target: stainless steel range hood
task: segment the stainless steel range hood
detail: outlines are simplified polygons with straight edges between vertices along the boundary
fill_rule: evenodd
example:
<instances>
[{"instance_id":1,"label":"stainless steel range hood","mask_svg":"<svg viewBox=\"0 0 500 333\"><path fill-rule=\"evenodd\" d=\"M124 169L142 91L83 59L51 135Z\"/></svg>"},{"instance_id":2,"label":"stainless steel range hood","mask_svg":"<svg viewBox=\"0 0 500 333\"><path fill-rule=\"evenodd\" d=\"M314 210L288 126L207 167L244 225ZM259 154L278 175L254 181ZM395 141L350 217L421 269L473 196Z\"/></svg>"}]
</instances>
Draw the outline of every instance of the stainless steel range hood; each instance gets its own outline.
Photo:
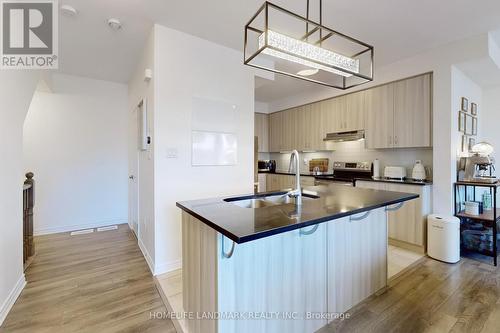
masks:
<instances>
[{"instance_id":1,"label":"stainless steel range hood","mask_svg":"<svg viewBox=\"0 0 500 333\"><path fill-rule=\"evenodd\" d=\"M356 131L340 132L332 133L328 133L324 139L322 141L339 142L358 141L363 139L365 138L365 134L364 130L358 130Z\"/></svg>"}]
</instances>

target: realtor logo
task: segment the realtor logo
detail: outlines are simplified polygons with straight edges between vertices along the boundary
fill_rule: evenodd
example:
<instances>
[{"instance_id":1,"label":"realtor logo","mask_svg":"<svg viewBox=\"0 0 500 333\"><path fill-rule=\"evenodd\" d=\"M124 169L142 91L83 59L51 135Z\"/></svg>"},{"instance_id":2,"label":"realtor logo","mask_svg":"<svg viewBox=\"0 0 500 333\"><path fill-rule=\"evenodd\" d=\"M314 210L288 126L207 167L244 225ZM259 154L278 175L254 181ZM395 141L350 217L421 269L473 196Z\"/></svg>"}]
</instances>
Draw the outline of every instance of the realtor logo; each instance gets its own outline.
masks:
<instances>
[{"instance_id":1,"label":"realtor logo","mask_svg":"<svg viewBox=\"0 0 500 333\"><path fill-rule=\"evenodd\" d=\"M0 0L1 8L1 59L0 68L5 69L55 69L58 67L57 12L57 4L56 0L34 0L28 1Z\"/></svg>"}]
</instances>

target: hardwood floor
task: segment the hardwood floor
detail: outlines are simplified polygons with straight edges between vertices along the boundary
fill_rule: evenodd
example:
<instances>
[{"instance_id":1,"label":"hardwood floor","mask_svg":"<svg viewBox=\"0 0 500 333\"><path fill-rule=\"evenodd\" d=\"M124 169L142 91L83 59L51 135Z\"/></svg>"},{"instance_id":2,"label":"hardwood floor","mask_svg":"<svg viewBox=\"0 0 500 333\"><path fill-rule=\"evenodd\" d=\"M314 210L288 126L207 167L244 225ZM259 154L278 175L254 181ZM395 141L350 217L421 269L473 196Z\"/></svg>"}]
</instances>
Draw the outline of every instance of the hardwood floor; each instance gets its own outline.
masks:
<instances>
[{"instance_id":1,"label":"hardwood floor","mask_svg":"<svg viewBox=\"0 0 500 333\"><path fill-rule=\"evenodd\" d=\"M417 265L390 282L389 289L384 294L372 297L349 311L350 318L334 322L318 331L318 333L347 332L424 332L428 333L465 332L479 332L483 333L500 332L500 269L489 265L468 259L462 259L459 263L451 265L439 262L426 257L422 259Z\"/></svg>"},{"instance_id":2,"label":"hardwood floor","mask_svg":"<svg viewBox=\"0 0 500 333\"><path fill-rule=\"evenodd\" d=\"M137 244L135 237L126 225L120 225L117 230L74 236L65 233L36 237L37 254L33 262L26 272L27 285L1 327L0 332L48 332L52 333L63 332L176 332L170 319L151 319L151 312L165 312L166 310L158 293L152 276Z\"/></svg>"}]
</instances>

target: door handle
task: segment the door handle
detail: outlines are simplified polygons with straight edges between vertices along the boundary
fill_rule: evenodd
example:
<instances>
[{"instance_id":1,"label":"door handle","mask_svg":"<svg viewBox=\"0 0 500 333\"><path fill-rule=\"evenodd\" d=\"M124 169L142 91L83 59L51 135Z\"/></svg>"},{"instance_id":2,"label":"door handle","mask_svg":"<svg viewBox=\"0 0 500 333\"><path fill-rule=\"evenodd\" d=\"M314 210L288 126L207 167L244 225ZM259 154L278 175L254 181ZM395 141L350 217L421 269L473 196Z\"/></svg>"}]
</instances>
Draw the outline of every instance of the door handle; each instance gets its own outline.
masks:
<instances>
[{"instance_id":1,"label":"door handle","mask_svg":"<svg viewBox=\"0 0 500 333\"><path fill-rule=\"evenodd\" d=\"M129 178L129 179L133 180L135 178L134 175L130 175Z\"/></svg>"}]
</instances>

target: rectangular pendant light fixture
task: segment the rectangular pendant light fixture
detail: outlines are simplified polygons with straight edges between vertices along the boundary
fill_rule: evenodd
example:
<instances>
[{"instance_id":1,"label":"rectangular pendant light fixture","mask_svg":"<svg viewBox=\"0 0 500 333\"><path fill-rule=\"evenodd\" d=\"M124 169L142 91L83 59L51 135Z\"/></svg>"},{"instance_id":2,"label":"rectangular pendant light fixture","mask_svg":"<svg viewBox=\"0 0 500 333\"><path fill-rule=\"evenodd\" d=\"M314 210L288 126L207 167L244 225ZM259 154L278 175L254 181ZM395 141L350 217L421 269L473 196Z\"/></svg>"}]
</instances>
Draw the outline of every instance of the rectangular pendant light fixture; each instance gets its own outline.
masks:
<instances>
[{"instance_id":1,"label":"rectangular pendant light fixture","mask_svg":"<svg viewBox=\"0 0 500 333\"><path fill-rule=\"evenodd\" d=\"M264 48L265 44L266 33L262 33L259 37L259 49L263 48L263 53L276 57L301 64L309 67L326 71L348 77L353 75L335 69L327 66L334 66L345 69L359 74L359 60L353 59L322 48L284 35L270 30L267 30L268 45L274 48Z\"/></svg>"},{"instance_id":2,"label":"rectangular pendant light fixture","mask_svg":"<svg viewBox=\"0 0 500 333\"><path fill-rule=\"evenodd\" d=\"M245 27L245 38L244 63L247 65L340 89L347 89L373 80L373 47L355 39L325 27L320 24L284 9L266 1ZM310 73L302 76L301 73Z\"/></svg>"}]
</instances>

